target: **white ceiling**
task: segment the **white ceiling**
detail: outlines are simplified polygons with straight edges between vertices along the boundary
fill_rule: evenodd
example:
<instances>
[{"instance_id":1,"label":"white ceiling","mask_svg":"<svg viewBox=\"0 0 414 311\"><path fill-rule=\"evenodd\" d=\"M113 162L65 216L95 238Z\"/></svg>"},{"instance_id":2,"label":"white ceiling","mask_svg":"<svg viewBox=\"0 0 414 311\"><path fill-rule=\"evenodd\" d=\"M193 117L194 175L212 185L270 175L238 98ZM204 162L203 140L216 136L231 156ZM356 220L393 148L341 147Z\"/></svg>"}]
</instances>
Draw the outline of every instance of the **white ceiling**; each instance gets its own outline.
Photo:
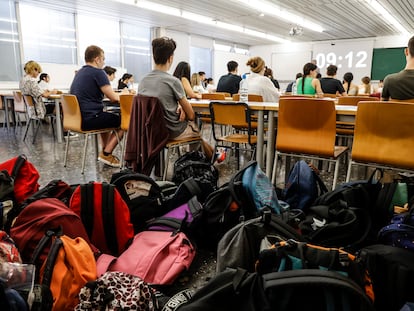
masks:
<instances>
[{"instance_id":1,"label":"white ceiling","mask_svg":"<svg viewBox=\"0 0 414 311\"><path fill-rule=\"evenodd\" d=\"M289 30L297 25L266 15L266 12L260 12L245 6L234 0L156 0L152 2L181 9L190 12L207 16L220 21L279 36L294 42L301 42L318 41L400 35L399 31L384 21L369 6L365 0L275 0L269 1L293 13L300 15L322 26L324 30L321 34L304 28L301 36L289 36ZM166 29L215 38L232 43L248 45L259 45L275 43L270 41L198 23L181 18L144 10L133 5L128 5L107 0L19 0L23 2L30 2L40 6L45 6L55 9L67 11L79 11L114 17L126 21L132 21L155 27L165 27ZM376 0L381 4L408 30L414 33L414 0ZM261 18L259 13L265 13Z\"/></svg>"}]
</instances>

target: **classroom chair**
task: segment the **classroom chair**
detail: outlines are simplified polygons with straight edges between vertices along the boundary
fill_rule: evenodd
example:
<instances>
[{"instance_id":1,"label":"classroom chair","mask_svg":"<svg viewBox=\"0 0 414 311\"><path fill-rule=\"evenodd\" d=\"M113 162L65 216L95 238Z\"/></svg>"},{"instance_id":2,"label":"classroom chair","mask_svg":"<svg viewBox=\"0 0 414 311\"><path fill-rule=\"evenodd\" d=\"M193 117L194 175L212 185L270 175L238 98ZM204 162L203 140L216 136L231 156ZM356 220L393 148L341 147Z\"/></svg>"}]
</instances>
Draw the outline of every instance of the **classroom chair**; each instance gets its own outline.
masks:
<instances>
[{"instance_id":1,"label":"classroom chair","mask_svg":"<svg viewBox=\"0 0 414 311\"><path fill-rule=\"evenodd\" d=\"M414 172L414 138L412 129L414 117L414 105L410 103L387 101L366 101L358 103L358 111L356 117L354 136L352 147L351 157L348 166L346 181L349 181L351 177L351 169L353 165L361 165L371 167L385 168L400 171Z\"/></svg>"}]
</instances>

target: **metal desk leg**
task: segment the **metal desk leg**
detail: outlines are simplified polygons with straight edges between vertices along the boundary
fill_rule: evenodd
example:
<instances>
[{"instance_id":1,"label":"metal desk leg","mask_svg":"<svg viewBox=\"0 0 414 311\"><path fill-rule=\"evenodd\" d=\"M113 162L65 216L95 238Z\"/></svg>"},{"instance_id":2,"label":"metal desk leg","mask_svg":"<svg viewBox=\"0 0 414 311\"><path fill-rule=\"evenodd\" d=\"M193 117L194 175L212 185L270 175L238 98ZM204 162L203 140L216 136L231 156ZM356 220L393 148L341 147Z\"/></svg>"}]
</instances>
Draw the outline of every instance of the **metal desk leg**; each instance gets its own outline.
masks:
<instances>
[{"instance_id":1,"label":"metal desk leg","mask_svg":"<svg viewBox=\"0 0 414 311\"><path fill-rule=\"evenodd\" d=\"M268 114L268 127L267 144L266 165L266 174L270 180L272 177L273 163L275 144L275 139L276 133L275 124L274 111L269 111Z\"/></svg>"},{"instance_id":2,"label":"metal desk leg","mask_svg":"<svg viewBox=\"0 0 414 311\"><path fill-rule=\"evenodd\" d=\"M256 156L257 162L260 168L264 169L263 164L264 164L263 157L264 135L264 112L265 111L261 110L258 113L258 122L257 137Z\"/></svg>"},{"instance_id":3,"label":"metal desk leg","mask_svg":"<svg viewBox=\"0 0 414 311\"><path fill-rule=\"evenodd\" d=\"M56 132L58 144L63 142L63 129L61 116L60 105L60 98L57 98L53 100L55 100L55 104L56 122Z\"/></svg>"}]
</instances>

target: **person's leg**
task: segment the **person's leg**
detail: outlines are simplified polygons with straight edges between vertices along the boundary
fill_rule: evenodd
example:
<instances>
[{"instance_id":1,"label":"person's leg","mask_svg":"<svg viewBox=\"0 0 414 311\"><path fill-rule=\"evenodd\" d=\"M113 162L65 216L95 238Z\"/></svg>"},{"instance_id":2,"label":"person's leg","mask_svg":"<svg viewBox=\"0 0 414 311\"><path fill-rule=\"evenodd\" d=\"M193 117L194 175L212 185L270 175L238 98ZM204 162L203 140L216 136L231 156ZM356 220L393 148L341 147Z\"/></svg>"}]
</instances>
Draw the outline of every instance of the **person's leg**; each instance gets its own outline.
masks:
<instances>
[{"instance_id":1,"label":"person's leg","mask_svg":"<svg viewBox=\"0 0 414 311\"><path fill-rule=\"evenodd\" d=\"M113 133L108 134L107 142L104 148L103 149L104 154L111 154L117 145L118 143L118 138L121 140L123 136L124 132L125 131L119 130L117 130L118 137L112 132Z\"/></svg>"},{"instance_id":2,"label":"person's leg","mask_svg":"<svg viewBox=\"0 0 414 311\"><path fill-rule=\"evenodd\" d=\"M119 128L120 124L120 116L112 113L105 112L101 112L95 117L84 121L81 127L85 130L98 130L108 128ZM112 155L112 152L115 148L118 142L116 135L110 132L101 134L101 139L102 151L99 155L98 160L104 163L114 167L120 167L120 162L116 157ZM124 131L121 130L117 130L121 138Z\"/></svg>"}]
</instances>

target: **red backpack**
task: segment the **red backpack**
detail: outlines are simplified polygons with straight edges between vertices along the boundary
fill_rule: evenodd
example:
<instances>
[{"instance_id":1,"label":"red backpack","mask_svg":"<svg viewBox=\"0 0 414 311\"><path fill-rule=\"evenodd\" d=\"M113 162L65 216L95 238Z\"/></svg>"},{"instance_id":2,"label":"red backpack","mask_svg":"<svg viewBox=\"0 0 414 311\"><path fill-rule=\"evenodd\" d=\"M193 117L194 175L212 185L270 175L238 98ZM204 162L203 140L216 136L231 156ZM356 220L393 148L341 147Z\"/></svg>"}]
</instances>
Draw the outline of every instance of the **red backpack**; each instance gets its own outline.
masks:
<instances>
[{"instance_id":1,"label":"red backpack","mask_svg":"<svg viewBox=\"0 0 414 311\"><path fill-rule=\"evenodd\" d=\"M115 256L119 255L128 247L134 236L134 231L133 226L130 221L130 212L127 205L113 184L109 184L105 182L91 182L86 184L82 184L77 187L73 193L69 203L70 209L79 215L86 229L88 235L91 241L101 252Z\"/></svg>"},{"instance_id":2,"label":"red backpack","mask_svg":"<svg viewBox=\"0 0 414 311\"><path fill-rule=\"evenodd\" d=\"M33 164L28 161L26 155L20 155L0 164L0 171L7 171L14 188L10 198L18 205L20 204L27 198L39 190L39 185L38 181L40 176L39 173Z\"/></svg>"},{"instance_id":3,"label":"red backpack","mask_svg":"<svg viewBox=\"0 0 414 311\"><path fill-rule=\"evenodd\" d=\"M40 241L48 230L61 227L64 234L72 238L82 237L90 246L93 251L97 253L97 250L90 242L84 227L79 217L61 201L55 198L43 198L35 201L25 207L17 217L10 231L10 235L17 245L21 255L23 262L30 262L34 251ZM40 264L44 262L50 249L46 247L39 257L39 262L36 263L38 269Z\"/></svg>"}]
</instances>

